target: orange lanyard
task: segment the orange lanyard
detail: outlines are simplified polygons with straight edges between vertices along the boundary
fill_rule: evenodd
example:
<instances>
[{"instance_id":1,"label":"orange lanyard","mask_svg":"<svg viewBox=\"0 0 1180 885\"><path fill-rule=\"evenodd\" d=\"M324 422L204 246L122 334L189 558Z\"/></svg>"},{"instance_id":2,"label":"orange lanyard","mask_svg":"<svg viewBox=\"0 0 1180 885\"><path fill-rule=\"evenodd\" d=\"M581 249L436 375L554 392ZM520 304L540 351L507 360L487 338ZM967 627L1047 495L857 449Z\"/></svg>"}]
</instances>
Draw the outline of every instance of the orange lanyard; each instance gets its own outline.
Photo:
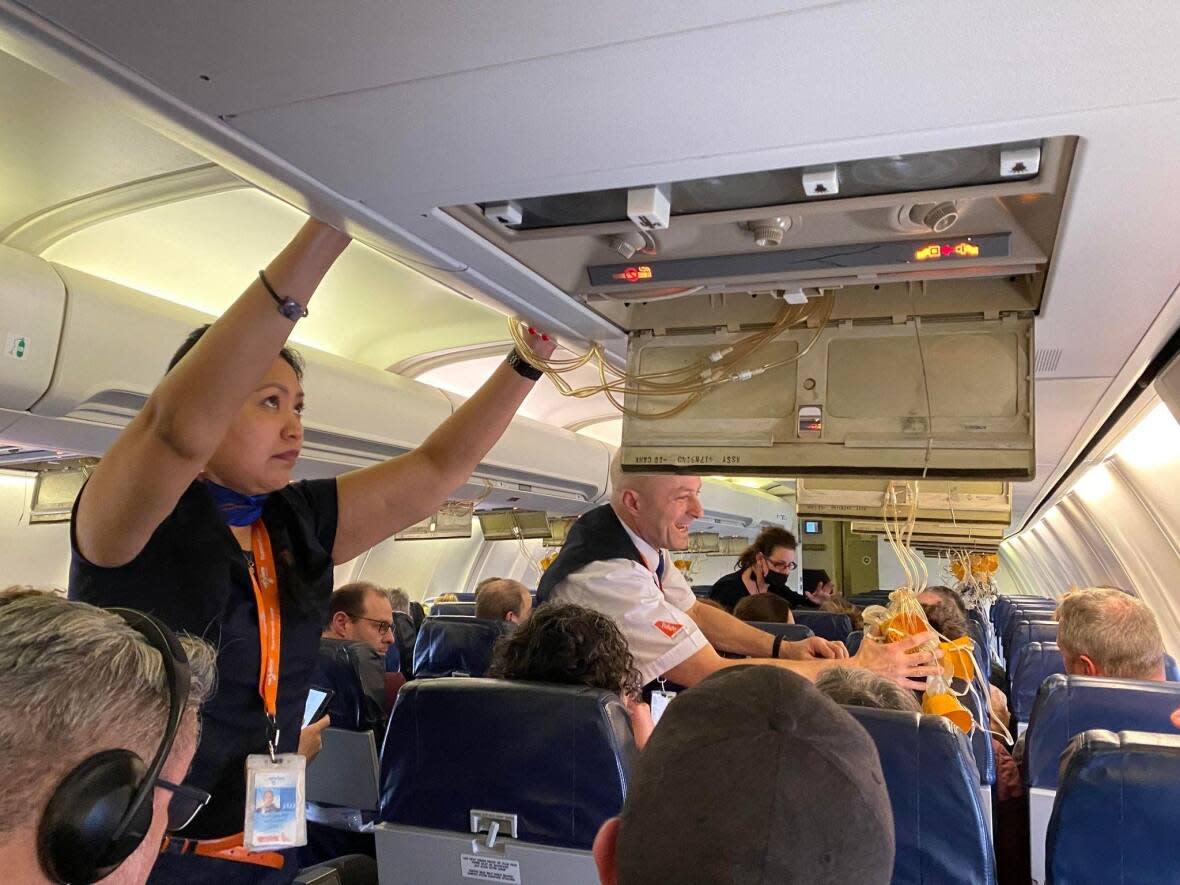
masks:
<instances>
[{"instance_id":1,"label":"orange lanyard","mask_svg":"<svg viewBox=\"0 0 1180 885\"><path fill-rule=\"evenodd\" d=\"M260 518L251 525L251 542L254 561L250 574L257 605L260 641L260 661L259 690L270 725L270 751L273 758L278 739L277 720L277 702L279 678L281 623L278 586L269 534L263 522Z\"/></svg>"}]
</instances>

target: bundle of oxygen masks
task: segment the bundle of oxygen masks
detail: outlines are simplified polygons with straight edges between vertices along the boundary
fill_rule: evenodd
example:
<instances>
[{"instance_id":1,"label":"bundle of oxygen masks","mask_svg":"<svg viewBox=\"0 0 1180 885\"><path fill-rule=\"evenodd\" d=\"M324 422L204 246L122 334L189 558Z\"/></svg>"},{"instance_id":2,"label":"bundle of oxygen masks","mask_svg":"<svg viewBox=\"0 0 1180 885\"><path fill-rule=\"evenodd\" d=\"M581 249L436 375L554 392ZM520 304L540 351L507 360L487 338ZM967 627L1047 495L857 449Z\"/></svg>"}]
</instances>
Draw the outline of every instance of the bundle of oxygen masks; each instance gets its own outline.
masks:
<instances>
[{"instance_id":1,"label":"bundle of oxygen masks","mask_svg":"<svg viewBox=\"0 0 1180 885\"><path fill-rule=\"evenodd\" d=\"M969 691L975 676L974 645L969 636L950 641L933 630L917 597L917 591L908 587L892 591L888 606L868 606L863 613L866 638L871 637L885 643L894 642L928 631L937 637L913 650L912 654L939 649L943 652L941 675L927 677L922 703L923 712L945 717L968 735L974 726L974 718L958 699ZM956 679L963 681L964 685L961 691L956 692L951 681Z\"/></svg>"},{"instance_id":2,"label":"bundle of oxygen masks","mask_svg":"<svg viewBox=\"0 0 1180 885\"><path fill-rule=\"evenodd\" d=\"M915 649L911 653L942 651L942 674L927 678L922 707L924 713L939 715L948 719L968 735L975 724L972 715L958 700L970 690L975 678L974 644L968 636L952 641L933 630L917 597L927 585L928 572L923 559L910 545L918 513L919 488L917 482L904 484L891 482L885 488L882 515L886 538L898 559L906 578L906 585L890 593L888 606L869 606L864 611L865 636L889 643L928 631L937 637ZM962 689L957 692L951 682L956 679L964 681Z\"/></svg>"}]
</instances>

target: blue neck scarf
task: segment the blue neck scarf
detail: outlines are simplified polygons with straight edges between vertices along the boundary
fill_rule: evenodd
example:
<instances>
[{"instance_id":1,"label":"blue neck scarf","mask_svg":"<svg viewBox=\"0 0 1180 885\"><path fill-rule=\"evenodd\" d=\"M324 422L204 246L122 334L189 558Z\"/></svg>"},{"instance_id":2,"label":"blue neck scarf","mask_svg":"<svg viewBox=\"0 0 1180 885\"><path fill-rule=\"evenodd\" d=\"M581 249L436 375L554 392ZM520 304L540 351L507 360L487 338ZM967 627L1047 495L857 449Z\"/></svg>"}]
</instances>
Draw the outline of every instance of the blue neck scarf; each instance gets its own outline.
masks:
<instances>
[{"instance_id":1,"label":"blue neck scarf","mask_svg":"<svg viewBox=\"0 0 1180 885\"><path fill-rule=\"evenodd\" d=\"M264 505L270 493L251 496L240 493L205 478L204 483L213 497L217 508L223 519L230 526L241 527L250 525L261 518Z\"/></svg>"}]
</instances>

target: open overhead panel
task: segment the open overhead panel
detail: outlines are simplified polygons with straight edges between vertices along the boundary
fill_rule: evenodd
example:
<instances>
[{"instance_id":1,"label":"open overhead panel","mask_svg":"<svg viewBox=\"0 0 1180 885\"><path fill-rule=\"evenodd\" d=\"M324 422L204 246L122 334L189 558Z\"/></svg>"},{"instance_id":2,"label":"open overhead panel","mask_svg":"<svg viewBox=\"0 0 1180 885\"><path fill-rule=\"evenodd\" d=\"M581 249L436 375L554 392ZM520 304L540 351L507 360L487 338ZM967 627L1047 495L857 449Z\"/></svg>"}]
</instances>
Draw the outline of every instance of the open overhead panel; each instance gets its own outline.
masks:
<instances>
[{"instance_id":1,"label":"open overhead panel","mask_svg":"<svg viewBox=\"0 0 1180 885\"><path fill-rule=\"evenodd\" d=\"M623 410L624 469L740 474L854 475L1026 479L1035 475L1032 319L1040 308L1076 144L1073 137L1057 137L706 178L562 195L505 195L503 200L447 208L451 216L629 334L626 376L611 389Z\"/></svg>"},{"instance_id":2,"label":"open overhead panel","mask_svg":"<svg viewBox=\"0 0 1180 885\"><path fill-rule=\"evenodd\" d=\"M907 516L912 488L917 487L917 526L956 524L963 527L994 526L1001 530L1009 524L1011 517L1011 487L1004 482L924 480L910 485L894 484L897 498L897 515L903 519ZM799 518L832 518L874 522L882 518L890 483L886 480L840 478L806 479L798 480L796 488L796 504Z\"/></svg>"}]
</instances>

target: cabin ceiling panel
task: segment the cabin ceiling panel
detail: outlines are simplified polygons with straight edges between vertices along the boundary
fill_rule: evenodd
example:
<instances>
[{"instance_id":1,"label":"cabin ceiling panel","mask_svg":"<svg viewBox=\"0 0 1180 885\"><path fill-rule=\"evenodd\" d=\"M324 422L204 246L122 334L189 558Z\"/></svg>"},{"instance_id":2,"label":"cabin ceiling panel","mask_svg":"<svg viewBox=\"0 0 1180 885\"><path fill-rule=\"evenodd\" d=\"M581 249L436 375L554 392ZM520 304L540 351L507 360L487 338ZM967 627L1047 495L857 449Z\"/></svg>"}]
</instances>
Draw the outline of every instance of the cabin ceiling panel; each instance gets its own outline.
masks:
<instances>
[{"instance_id":1,"label":"cabin ceiling panel","mask_svg":"<svg viewBox=\"0 0 1180 885\"><path fill-rule=\"evenodd\" d=\"M0 52L0 231L45 208L136 179L204 164L203 158L136 122L117 114L73 88L7 54Z\"/></svg>"},{"instance_id":2,"label":"cabin ceiling panel","mask_svg":"<svg viewBox=\"0 0 1180 885\"><path fill-rule=\"evenodd\" d=\"M214 315L223 312L296 231L306 216L258 190L239 190L190 199L105 221L73 234L47 250L45 258ZM297 324L292 340L381 369L405 357L457 345L499 340L506 336L506 319L494 311L460 295L411 269L354 242L329 273L311 305L309 317Z\"/></svg>"},{"instance_id":3,"label":"cabin ceiling panel","mask_svg":"<svg viewBox=\"0 0 1180 885\"><path fill-rule=\"evenodd\" d=\"M283 3L243 3L238 0L132 0L98 7L64 0L29 0L25 4L58 24L77 32L190 103L210 113L223 114L491 67L533 58L575 52L611 44L637 44L654 37L773 16L829 4L831 0L748 0L740 4L718 0L650 0L642 4L616 0L586 3L575 0L438 0L415 2L291 0ZM639 73L620 74L620 89L640 83Z\"/></svg>"},{"instance_id":4,"label":"cabin ceiling panel","mask_svg":"<svg viewBox=\"0 0 1180 885\"><path fill-rule=\"evenodd\" d=\"M1038 465L1050 465L1055 467L1068 448L1078 430L1110 384L1110 378L1082 378L1078 379L1041 379L1036 382L1035 396L1036 420L1035 434L1036 440L1036 456Z\"/></svg>"}]
</instances>

